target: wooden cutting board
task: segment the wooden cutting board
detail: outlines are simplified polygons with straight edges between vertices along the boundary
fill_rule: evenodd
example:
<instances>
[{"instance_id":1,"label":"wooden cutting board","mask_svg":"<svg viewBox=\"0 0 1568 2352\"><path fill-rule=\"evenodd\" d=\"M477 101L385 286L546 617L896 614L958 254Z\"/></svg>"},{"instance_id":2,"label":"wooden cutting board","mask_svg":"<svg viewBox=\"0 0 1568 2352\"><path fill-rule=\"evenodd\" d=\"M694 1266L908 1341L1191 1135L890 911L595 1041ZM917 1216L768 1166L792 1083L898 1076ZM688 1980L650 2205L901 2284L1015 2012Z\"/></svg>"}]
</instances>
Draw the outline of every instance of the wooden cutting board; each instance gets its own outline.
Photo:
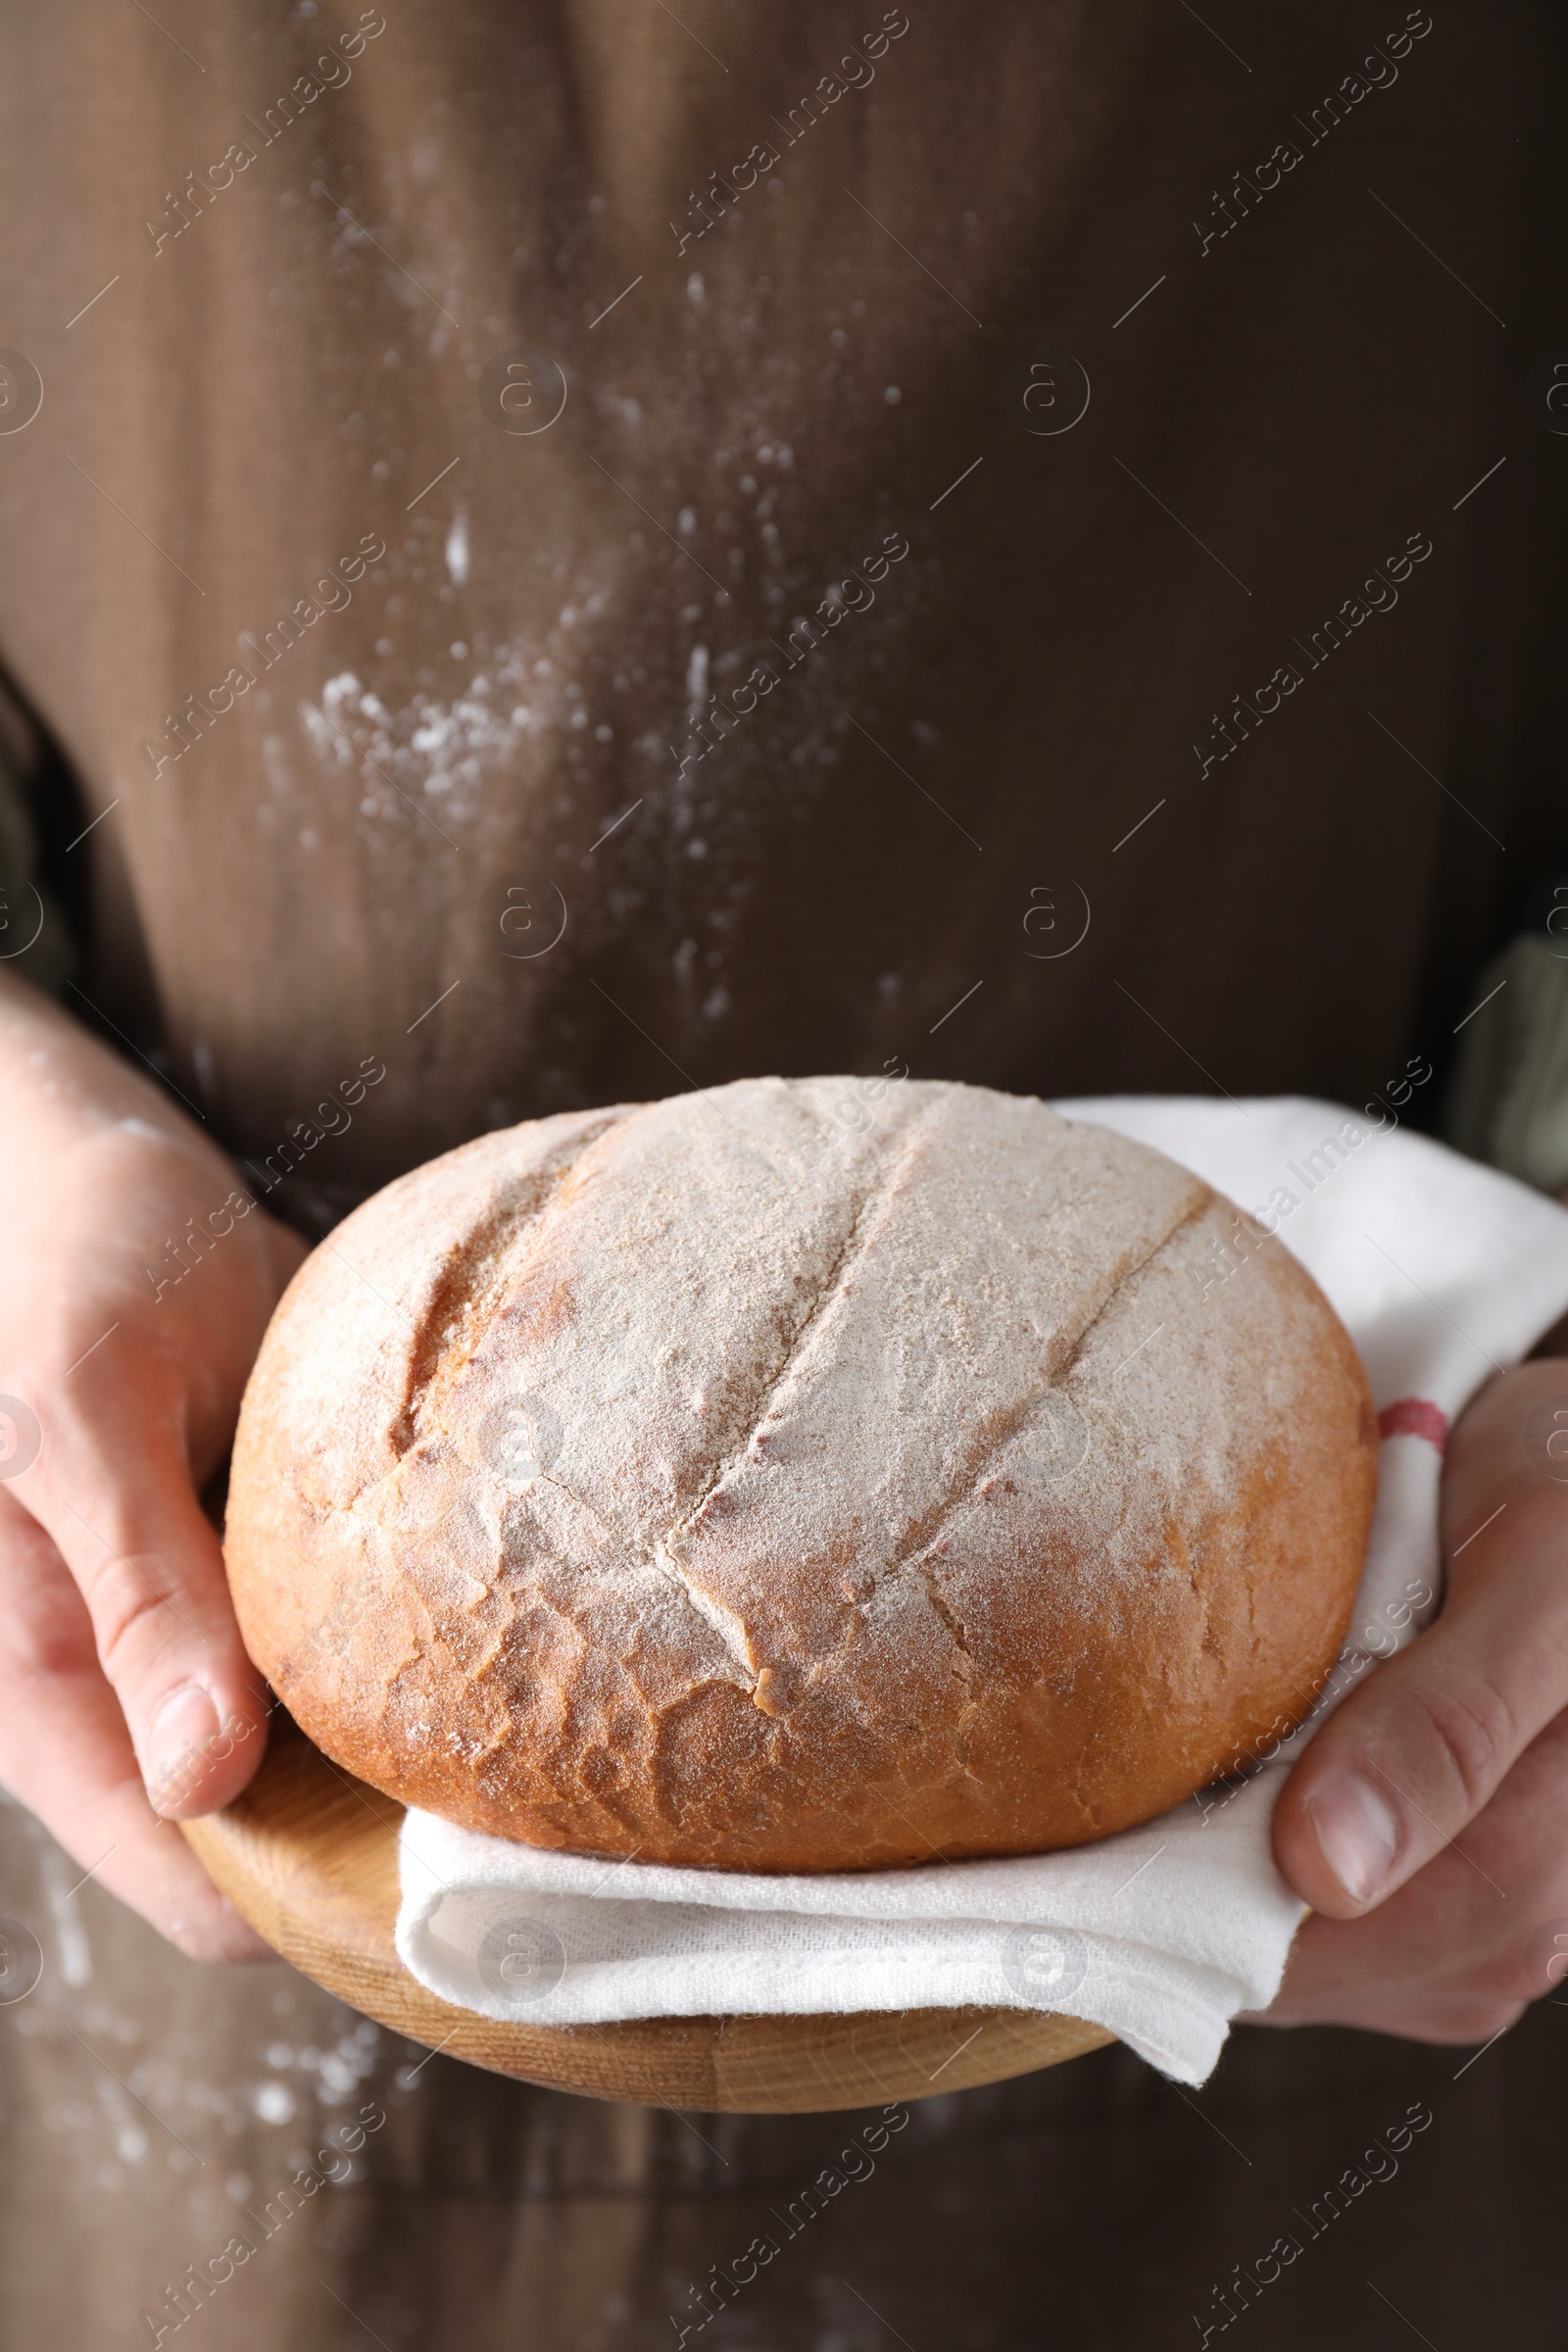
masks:
<instances>
[{"instance_id":1,"label":"wooden cutting board","mask_svg":"<svg viewBox=\"0 0 1568 2352\"><path fill-rule=\"evenodd\" d=\"M215 1882L269 1943L314 1981L394 2032L487 2069L551 2087L605 2098L700 2110L764 2113L827 2111L916 2099L1039 2070L1106 2043L1114 2037L1098 2026L1065 2016L982 2007L844 2015L695 2017L560 2029L498 2022L439 2000L405 1969L394 1950L401 1806L332 1765L286 1717L279 1716L258 1776L239 1799L222 1812L181 1826Z\"/></svg>"}]
</instances>

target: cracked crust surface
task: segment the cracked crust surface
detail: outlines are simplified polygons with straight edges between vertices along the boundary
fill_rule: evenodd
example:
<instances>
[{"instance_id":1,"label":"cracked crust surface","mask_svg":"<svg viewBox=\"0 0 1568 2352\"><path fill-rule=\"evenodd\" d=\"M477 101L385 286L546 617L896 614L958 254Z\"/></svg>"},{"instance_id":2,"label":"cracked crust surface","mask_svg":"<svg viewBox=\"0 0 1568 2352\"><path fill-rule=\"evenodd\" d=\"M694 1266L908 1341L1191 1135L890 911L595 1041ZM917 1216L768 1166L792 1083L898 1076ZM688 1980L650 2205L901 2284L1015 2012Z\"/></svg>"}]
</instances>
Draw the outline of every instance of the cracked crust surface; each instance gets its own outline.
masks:
<instances>
[{"instance_id":1,"label":"cracked crust surface","mask_svg":"<svg viewBox=\"0 0 1568 2352\"><path fill-rule=\"evenodd\" d=\"M989 1090L906 1081L870 1105L852 1080L750 1081L662 1102L557 1117L482 1138L396 1182L355 1213L307 1260L274 1316L247 1392L234 1451L225 1550L246 1645L304 1728L339 1763L407 1803L534 1845L764 1870L841 1869L1065 1847L1161 1813L1306 1711L1342 1642L1363 1556L1375 1487L1375 1416L1355 1349L1309 1276L1203 1183L1141 1143Z\"/></svg>"}]
</instances>

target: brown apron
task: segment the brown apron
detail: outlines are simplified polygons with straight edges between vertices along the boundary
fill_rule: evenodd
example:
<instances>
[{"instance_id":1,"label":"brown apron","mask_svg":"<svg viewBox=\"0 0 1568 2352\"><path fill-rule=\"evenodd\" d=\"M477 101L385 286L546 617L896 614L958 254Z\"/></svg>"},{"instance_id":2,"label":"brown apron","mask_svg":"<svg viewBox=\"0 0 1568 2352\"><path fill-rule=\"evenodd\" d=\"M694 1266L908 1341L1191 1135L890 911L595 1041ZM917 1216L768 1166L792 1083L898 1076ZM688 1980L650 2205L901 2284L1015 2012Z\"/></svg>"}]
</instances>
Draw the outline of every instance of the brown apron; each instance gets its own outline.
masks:
<instances>
[{"instance_id":1,"label":"brown apron","mask_svg":"<svg viewBox=\"0 0 1568 2352\"><path fill-rule=\"evenodd\" d=\"M35 729L43 879L79 951L72 1007L134 1037L294 1220L316 1231L388 1176L491 1125L767 1070L912 1068L1033 1092L1317 1092L1359 1102L1416 1054L1441 1061L1481 967L1560 850L1547 617L1562 452L1531 370L1559 337L1544 225L1563 211L1549 126L1565 33L1547 7L1294 11L911 0L908 8L644 0L100 7L4 8L0 660ZM222 1976L173 1957L6 1811L3 1910L35 1924L49 1972L0 2026L7 2088L0 2346L125 2342L342 2116L385 2112L345 2184L323 2186L187 2325L225 2344L644 2346L676 2339L700 2286L849 2141L855 2119L692 2119L561 2099L394 2048L287 1970ZM1386 2342L1398 2309L1443 2344L1512 2311L1512 2341L1545 2340L1544 2083L1568 2062L1546 2008L1454 2084L1451 2055L1351 2034L1247 2034L1197 2102L1115 2050L1029 2082L925 2102L839 2202L705 2330L713 2343L1133 2344L1180 2334L1413 2101L1436 2122L1269 2289L1259 2343Z\"/></svg>"}]
</instances>

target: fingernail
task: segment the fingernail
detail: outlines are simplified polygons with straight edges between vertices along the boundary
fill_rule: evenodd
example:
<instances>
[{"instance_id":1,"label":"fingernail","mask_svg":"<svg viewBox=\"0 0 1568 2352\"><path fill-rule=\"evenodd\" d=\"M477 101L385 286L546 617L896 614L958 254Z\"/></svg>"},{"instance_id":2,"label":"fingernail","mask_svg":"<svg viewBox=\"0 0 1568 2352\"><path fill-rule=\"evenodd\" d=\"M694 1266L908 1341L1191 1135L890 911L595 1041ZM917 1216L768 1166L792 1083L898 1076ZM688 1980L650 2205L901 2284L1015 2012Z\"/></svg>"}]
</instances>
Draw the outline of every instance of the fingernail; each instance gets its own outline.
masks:
<instances>
[{"instance_id":1,"label":"fingernail","mask_svg":"<svg viewBox=\"0 0 1568 2352\"><path fill-rule=\"evenodd\" d=\"M199 1779L206 1752L217 1740L220 1726L217 1708L207 1690L192 1683L166 1697L153 1717L144 1740L144 1784L155 1810L177 1802L190 1793Z\"/></svg>"},{"instance_id":2,"label":"fingernail","mask_svg":"<svg viewBox=\"0 0 1568 2352\"><path fill-rule=\"evenodd\" d=\"M1306 1804L1325 1860L1348 1897L1358 1903L1368 1902L1381 1891L1391 1874L1398 1842L1398 1826L1389 1806L1379 1792L1363 1781L1347 1773L1331 1778Z\"/></svg>"}]
</instances>

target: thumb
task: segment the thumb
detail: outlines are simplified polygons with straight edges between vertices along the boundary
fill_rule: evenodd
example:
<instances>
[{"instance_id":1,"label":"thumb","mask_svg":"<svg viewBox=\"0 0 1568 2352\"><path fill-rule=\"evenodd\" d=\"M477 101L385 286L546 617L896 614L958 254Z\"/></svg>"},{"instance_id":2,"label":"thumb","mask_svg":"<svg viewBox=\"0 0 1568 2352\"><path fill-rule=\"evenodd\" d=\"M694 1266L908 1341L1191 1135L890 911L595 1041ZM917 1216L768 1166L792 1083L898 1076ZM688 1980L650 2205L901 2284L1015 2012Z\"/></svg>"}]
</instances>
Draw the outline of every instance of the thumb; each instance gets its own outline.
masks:
<instances>
[{"instance_id":1,"label":"thumb","mask_svg":"<svg viewBox=\"0 0 1568 2352\"><path fill-rule=\"evenodd\" d=\"M1445 1475L1444 1523L1449 1558L1448 1594L1439 1622L1407 1650L1389 1660L1318 1731L1286 1784L1273 1818L1274 1852L1282 1873L1299 1895L1327 1917L1349 1920L1374 1908L1464 1832L1527 1745L1568 1703L1568 1490L1529 1446L1532 1418L1548 1393L1568 1403L1568 1366L1533 1362L1492 1383L1456 1427Z\"/></svg>"},{"instance_id":2,"label":"thumb","mask_svg":"<svg viewBox=\"0 0 1568 2352\"><path fill-rule=\"evenodd\" d=\"M99 1661L124 1715L150 1803L167 1819L190 1818L227 1804L245 1787L262 1758L270 1702L263 1680L245 1654L230 1600L218 1536L201 1508L181 1446L117 1414L67 1426L51 1447L48 1422L37 1467L12 1489L53 1539L87 1605Z\"/></svg>"}]
</instances>

